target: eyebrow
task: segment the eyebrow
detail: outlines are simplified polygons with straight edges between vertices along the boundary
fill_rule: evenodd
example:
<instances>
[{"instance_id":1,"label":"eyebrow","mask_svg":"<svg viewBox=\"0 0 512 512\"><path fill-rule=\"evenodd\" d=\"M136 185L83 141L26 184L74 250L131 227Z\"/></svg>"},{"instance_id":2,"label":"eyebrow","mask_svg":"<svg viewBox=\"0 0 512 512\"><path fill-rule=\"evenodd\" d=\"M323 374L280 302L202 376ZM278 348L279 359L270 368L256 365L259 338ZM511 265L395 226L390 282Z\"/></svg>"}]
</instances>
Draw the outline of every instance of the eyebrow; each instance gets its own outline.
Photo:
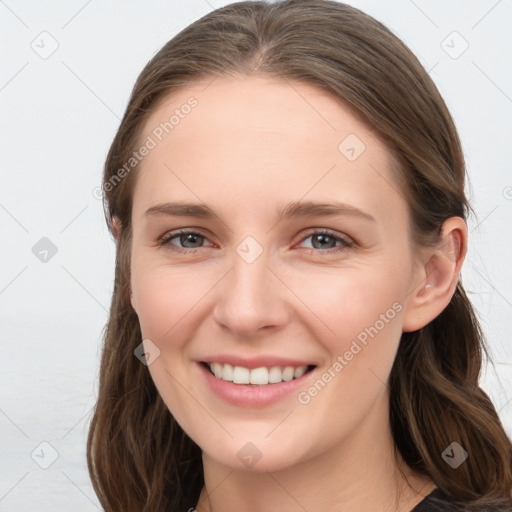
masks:
<instances>
[{"instance_id":1,"label":"eyebrow","mask_svg":"<svg viewBox=\"0 0 512 512\"><path fill-rule=\"evenodd\" d=\"M291 218L306 218L341 215L358 217L375 222L375 218L369 214L351 205L338 202L332 203L328 203L308 201L296 201L291 202L280 208L278 208L276 214L279 221ZM154 205L145 211L145 216L175 216L192 217L216 220L220 220L219 216L209 207L204 204L171 202Z\"/></svg>"}]
</instances>

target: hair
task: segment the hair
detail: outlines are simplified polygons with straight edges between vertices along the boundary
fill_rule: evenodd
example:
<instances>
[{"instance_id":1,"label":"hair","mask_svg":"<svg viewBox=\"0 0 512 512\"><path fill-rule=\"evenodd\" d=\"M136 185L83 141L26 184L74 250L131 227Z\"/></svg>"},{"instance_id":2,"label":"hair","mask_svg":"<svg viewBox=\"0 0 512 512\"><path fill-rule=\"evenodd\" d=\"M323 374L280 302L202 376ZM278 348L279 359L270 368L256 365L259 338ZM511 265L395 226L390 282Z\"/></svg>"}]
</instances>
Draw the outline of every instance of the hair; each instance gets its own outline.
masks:
<instances>
[{"instance_id":1,"label":"hair","mask_svg":"<svg viewBox=\"0 0 512 512\"><path fill-rule=\"evenodd\" d=\"M182 430L162 400L147 369L133 354L142 339L138 318L130 302L131 209L137 166L112 187L113 180L138 146L145 122L162 100L171 93L203 80L223 76L263 76L306 83L315 86L343 103L383 141L397 163L397 179L410 212L412 241L424 245L437 243L443 221L456 215L465 219L472 212L465 194L465 165L461 146L452 117L430 76L406 45L380 22L353 7L330 0L290 0L271 4L260 1L237 2L213 11L183 29L148 62L138 78L105 162L103 181L105 217L110 230L115 217L122 226L117 242L114 290L104 340L99 379L99 392L87 439L87 464L96 494L105 511L182 511L195 506L204 483L201 450ZM483 355L491 359L475 313L459 279L452 300L440 315L418 331L403 333L389 379L390 423L396 449L408 466L421 475L428 476L451 501L473 511L472 506L512 506L512 446L492 402L478 384ZM464 463L454 470L441 456L452 442L458 442L469 454Z\"/></svg>"}]
</instances>

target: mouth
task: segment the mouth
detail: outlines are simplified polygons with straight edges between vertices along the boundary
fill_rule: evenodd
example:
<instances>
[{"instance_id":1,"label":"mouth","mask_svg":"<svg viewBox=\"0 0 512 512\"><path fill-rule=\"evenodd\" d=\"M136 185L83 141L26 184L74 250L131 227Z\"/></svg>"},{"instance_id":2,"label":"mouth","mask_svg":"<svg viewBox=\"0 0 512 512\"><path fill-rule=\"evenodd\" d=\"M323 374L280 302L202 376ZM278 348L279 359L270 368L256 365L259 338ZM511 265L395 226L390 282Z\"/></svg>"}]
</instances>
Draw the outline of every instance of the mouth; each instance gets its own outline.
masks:
<instances>
[{"instance_id":1,"label":"mouth","mask_svg":"<svg viewBox=\"0 0 512 512\"><path fill-rule=\"evenodd\" d=\"M251 369L241 366L236 366L215 362L209 362L201 361L200 363L210 374L223 381L238 385L251 387L256 386L260 387L276 385L281 383L299 379L315 369L317 365L287 366L277 366L267 367L263 366Z\"/></svg>"},{"instance_id":2,"label":"mouth","mask_svg":"<svg viewBox=\"0 0 512 512\"><path fill-rule=\"evenodd\" d=\"M242 408L263 408L282 403L290 403L296 393L311 384L319 370L319 366L312 364L305 364L307 360L305 361L274 357L270 355L258 358L248 359L241 357L223 355L218 358L214 357L209 361L197 361L196 367L200 370L198 376L207 394L206 400L210 400L213 395L230 405Z\"/></svg>"}]
</instances>

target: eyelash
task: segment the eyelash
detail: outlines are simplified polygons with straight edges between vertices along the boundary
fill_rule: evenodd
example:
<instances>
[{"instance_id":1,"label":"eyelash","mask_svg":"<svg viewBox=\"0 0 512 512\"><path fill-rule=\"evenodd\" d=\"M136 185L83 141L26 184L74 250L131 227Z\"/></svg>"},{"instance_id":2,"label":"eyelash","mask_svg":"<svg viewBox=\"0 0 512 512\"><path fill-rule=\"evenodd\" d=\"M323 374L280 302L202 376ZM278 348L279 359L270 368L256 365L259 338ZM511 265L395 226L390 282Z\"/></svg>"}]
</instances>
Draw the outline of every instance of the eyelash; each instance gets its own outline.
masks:
<instances>
[{"instance_id":1,"label":"eyelash","mask_svg":"<svg viewBox=\"0 0 512 512\"><path fill-rule=\"evenodd\" d=\"M324 250L312 248L302 248L311 253L319 253L328 254L337 253L352 247L355 245L348 237L341 237L329 230L325 229L320 229L310 232L308 235L301 239L300 243L304 242L307 239L315 235L326 235L333 238L338 242L341 242L341 246ZM189 254L193 251L197 251L205 247L193 248L181 248L171 243L172 240L181 236L189 234L196 235L202 238L206 239L205 236L195 231L189 230L178 230L180 231L170 233L161 238L158 243L161 247L166 246L172 251L183 254Z\"/></svg>"}]
</instances>

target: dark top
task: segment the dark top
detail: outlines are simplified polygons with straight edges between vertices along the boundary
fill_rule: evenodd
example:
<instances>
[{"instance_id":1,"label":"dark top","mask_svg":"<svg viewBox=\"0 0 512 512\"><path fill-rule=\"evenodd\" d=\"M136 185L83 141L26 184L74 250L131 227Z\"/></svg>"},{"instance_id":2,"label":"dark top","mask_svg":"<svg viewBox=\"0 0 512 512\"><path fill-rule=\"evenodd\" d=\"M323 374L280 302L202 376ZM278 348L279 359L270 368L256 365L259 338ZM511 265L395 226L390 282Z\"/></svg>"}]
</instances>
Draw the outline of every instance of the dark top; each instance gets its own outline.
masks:
<instances>
[{"instance_id":1,"label":"dark top","mask_svg":"<svg viewBox=\"0 0 512 512\"><path fill-rule=\"evenodd\" d=\"M455 508L452 504L448 496L443 493L439 488L436 488L411 510L410 512L452 512L455 510L462 510L459 508ZM512 507L505 506L501 507L494 507L491 509L484 505L480 505L480 507L474 505L469 509L473 511L480 510L483 512L501 511L502 512L512 512Z\"/></svg>"},{"instance_id":2,"label":"dark top","mask_svg":"<svg viewBox=\"0 0 512 512\"><path fill-rule=\"evenodd\" d=\"M436 488L411 510L411 512L447 512L451 510L449 502L447 496L438 488Z\"/></svg>"}]
</instances>

